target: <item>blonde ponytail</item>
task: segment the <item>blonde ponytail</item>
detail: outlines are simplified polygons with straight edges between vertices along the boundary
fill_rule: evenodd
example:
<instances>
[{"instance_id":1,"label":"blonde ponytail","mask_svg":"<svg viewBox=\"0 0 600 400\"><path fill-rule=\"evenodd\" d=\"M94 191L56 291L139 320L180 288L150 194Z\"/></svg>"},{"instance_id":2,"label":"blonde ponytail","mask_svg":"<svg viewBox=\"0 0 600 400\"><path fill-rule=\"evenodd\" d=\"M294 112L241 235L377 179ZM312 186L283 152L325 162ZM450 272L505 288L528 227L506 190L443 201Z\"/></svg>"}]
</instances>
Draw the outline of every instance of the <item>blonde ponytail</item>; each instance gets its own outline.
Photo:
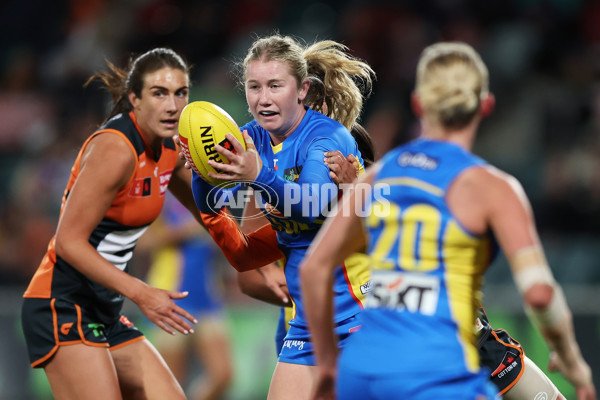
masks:
<instances>
[{"instance_id":1,"label":"blonde ponytail","mask_svg":"<svg viewBox=\"0 0 600 400\"><path fill-rule=\"evenodd\" d=\"M327 40L315 43L304 50L303 55L307 63L309 79L311 79L311 83L322 83L322 88L319 92L321 96L309 94L309 101L305 101L306 104L338 121L350 129L360 116L363 104L363 100L371 94L372 86L372 80L375 74L371 67L366 63L347 54L348 47L334 41Z\"/></svg>"}]
</instances>

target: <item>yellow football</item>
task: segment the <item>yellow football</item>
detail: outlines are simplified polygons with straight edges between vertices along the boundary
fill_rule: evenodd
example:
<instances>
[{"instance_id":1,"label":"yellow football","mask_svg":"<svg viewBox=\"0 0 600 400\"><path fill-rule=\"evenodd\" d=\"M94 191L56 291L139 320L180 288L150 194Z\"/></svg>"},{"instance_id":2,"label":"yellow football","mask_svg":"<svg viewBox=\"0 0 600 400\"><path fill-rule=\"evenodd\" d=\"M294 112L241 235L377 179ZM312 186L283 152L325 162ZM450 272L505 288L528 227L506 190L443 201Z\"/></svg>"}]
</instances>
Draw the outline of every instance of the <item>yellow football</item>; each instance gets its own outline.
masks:
<instances>
[{"instance_id":1,"label":"yellow football","mask_svg":"<svg viewBox=\"0 0 600 400\"><path fill-rule=\"evenodd\" d=\"M179 119L179 136L182 149L186 159L196 173L214 186L227 187L233 187L237 182L219 180L208 176L208 172L221 172L207 164L209 160L227 164L228 160L214 149L215 145L218 144L235 153L232 143L226 139L226 133L231 133L242 145L245 150L245 142L238 126L231 116L219 106L206 101L196 101L190 103L183 109Z\"/></svg>"}]
</instances>

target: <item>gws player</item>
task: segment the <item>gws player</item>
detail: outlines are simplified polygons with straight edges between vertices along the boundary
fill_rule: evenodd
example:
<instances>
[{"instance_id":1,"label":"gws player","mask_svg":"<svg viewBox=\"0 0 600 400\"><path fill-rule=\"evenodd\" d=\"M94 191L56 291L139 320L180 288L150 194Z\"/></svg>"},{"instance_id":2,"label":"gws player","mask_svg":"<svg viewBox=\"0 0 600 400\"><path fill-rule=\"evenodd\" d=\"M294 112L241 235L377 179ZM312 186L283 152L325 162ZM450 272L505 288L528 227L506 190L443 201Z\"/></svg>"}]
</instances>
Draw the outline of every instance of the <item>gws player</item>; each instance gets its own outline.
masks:
<instances>
[{"instance_id":1,"label":"gws player","mask_svg":"<svg viewBox=\"0 0 600 400\"><path fill-rule=\"evenodd\" d=\"M138 239L161 211L166 190L170 190L200 221L191 190L191 175L178 156L178 149L173 138L177 131L179 115L188 101L189 67L178 54L169 49L155 48L134 59L126 72L109 63L110 70L96 74L91 79L99 78L113 96L114 106L104 124L85 141L73 167L64 195L56 235L51 239L47 252L24 295L22 311L22 323L32 367L43 367L56 399L117 399L126 398L185 399L183 391L156 350L121 312L124 297L131 299L151 321L170 333L190 333L194 330L184 318L195 323L193 316L172 301L184 297L186 293L156 289L127 274L127 266Z\"/></svg>"}]
</instances>

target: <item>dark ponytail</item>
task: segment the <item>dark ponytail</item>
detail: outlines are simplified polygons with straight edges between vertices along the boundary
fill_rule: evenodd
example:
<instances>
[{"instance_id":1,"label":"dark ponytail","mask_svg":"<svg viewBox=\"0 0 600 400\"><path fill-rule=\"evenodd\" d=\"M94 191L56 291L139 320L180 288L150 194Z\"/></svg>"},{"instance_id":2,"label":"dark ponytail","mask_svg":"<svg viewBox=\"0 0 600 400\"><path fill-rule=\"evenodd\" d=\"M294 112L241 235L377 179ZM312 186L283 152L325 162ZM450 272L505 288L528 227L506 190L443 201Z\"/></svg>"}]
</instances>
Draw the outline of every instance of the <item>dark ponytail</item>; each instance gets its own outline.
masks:
<instances>
[{"instance_id":1,"label":"dark ponytail","mask_svg":"<svg viewBox=\"0 0 600 400\"><path fill-rule=\"evenodd\" d=\"M365 168L373 164L374 162L374 148L372 140L369 134L365 128L361 125L356 122L352 125L351 133L357 143L358 148L361 153L364 163Z\"/></svg>"}]
</instances>

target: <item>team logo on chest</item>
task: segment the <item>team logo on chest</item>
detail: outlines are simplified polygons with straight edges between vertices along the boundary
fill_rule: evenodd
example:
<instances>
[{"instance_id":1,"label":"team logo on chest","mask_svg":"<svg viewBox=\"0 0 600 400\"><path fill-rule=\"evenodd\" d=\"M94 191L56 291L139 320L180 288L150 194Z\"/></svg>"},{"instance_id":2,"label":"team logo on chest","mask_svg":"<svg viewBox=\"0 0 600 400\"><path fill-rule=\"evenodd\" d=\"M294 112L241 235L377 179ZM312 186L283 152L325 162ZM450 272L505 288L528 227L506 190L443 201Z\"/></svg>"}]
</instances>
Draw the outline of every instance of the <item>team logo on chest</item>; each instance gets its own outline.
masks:
<instances>
[{"instance_id":1,"label":"team logo on chest","mask_svg":"<svg viewBox=\"0 0 600 400\"><path fill-rule=\"evenodd\" d=\"M129 196L134 197L147 197L151 195L151 182L153 178L149 177L142 178L136 179L132 182L131 188L129 192Z\"/></svg>"},{"instance_id":2,"label":"team logo on chest","mask_svg":"<svg viewBox=\"0 0 600 400\"><path fill-rule=\"evenodd\" d=\"M134 197L148 197L152 195L152 177L145 177L136 179L132 183L131 188L129 192L129 196ZM158 173L158 165L154 170L154 174L157 174L157 177L159 185L159 192L160 196L164 196L167 190L172 175L173 169L168 170Z\"/></svg>"},{"instance_id":3,"label":"team logo on chest","mask_svg":"<svg viewBox=\"0 0 600 400\"><path fill-rule=\"evenodd\" d=\"M299 177L300 174L302 170L302 166L297 166L290 168L284 169L283 176L283 178L289 181L296 182L298 181Z\"/></svg>"}]
</instances>

